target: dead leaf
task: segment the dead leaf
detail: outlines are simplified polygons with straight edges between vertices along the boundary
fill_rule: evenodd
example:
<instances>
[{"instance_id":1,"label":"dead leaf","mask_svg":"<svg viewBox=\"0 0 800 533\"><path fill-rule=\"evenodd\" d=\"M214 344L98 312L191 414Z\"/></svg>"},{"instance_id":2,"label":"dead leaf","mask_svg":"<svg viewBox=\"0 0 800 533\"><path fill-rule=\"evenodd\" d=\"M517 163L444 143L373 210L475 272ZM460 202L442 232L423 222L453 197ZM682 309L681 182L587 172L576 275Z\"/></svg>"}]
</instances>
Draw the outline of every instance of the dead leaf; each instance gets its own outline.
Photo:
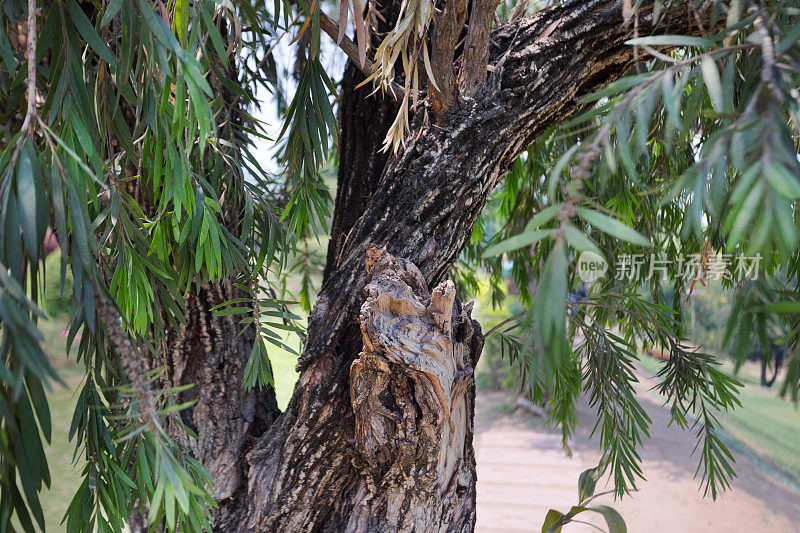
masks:
<instances>
[{"instance_id":1,"label":"dead leaf","mask_svg":"<svg viewBox=\"0 0 800 533\"><path fill-rule=\"evenodd\" d=\"M561 21L561 18L552 23L538 36L534 42L535 44L547 38L555 29Z\"/></svg>"},{"instance_id":2,"label":"dead leaf","mask_svg":"<svg viewBox=\"0 0 800 533\"><path fill-rule=\"evenodd\" d=\"M337 44L341 44L342 40L346 33L346 28L349 17L349 0L340 0L340 8L338 24L339 27L338 32L337 40Z\"/></svg>"},{"instance_id":3,"label":"dead leaf","mask_svg":"<svg viewBox=\"0 0 800 533\"><path fill-rule=\"evenodd\" d=\"M364 67L366 64L366 54L368 46L367 35L367 25L363 13L363 9L360 0L352 0L354 15L354 23L356 34L360 66Z\"/></svg>"}]
</instances>

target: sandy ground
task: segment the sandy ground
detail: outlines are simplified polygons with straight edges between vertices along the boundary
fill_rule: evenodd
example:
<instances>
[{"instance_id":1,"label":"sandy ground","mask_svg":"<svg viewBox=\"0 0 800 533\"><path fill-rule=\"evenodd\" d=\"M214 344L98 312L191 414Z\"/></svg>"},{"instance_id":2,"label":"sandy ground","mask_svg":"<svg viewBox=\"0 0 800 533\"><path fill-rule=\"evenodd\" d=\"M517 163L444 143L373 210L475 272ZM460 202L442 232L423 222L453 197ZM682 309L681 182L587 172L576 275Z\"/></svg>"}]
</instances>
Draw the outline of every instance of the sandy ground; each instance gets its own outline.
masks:
<instances>
[{"instance_id":1,"label":"sandy ground","mask_svg":"<svg viewBox=\"0 0 800 533\"><path fill-rule=\"evenodd\" d=\"M508 393L478 392L475 441L478 473L477 496L477 531L481 533L539 532L548 508L566 511L577 502L577 479L582 470L595 466L600 457L598 440L589 438L594 419L587 405L580 405L579 427L572 446L574 454L569 459L560 448L560 432L542 426L542 421L527 413L513 410L514 397ZM638 492L615 503L610 496L598 498L597 503L613 505L623 516L630 532L782 532L800 532L800 496L762 470L746 457L735 453L737 478L733 483L733 490L714 501L710 497L704 498L698 480L694 478L697 461L692 452L695 443L694 435L667 425L669 418L656 399L642 394L642 402L652 420L651 439L645 442L643 453L643 469L647 480L640 483ZM598 528L584 524L570 524L563 528L564 533L597 532ZM601 516L584 513L588 521L607 530ZM612 487L598 485L598 492Z\"/></svg>"}]
</instances>

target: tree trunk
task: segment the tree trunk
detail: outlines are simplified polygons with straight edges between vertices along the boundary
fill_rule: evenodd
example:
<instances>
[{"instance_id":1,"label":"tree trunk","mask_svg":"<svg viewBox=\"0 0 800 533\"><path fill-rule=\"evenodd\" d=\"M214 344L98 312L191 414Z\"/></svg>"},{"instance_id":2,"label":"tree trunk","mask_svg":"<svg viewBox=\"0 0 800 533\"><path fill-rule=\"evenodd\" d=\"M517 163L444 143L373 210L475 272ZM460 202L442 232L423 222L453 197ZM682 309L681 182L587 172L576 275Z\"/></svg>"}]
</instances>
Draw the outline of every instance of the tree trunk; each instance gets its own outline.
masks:
<instances>
[{"instance_id":1,"label":"tree trunk","mask_svg":"<svg viewBox=\"0 0 800 533\"><path fill-rule=\"evenodd\" d=\"M210 310L223 302L246 295L229 280L193 288L185 299L186 325L169 336L166 355L169 381L174 386L192 384L191 388L179 394L179 402L196 401L192 406L180 412L183 423L198 436L189 443L197 458L210 473L214 483L212 495L220 507L215 513L215 523L224 524L230 515L236 516L245 504L248 466L243 456L258 440L280 414L273 389L246 391L243 385L244 370L255 338L251 327L239 334L242 328L236 315L214 317Z\"/></svg>"},{"instance_id":2,"label":"tree trunk","mask_svg":"<svg viewBox=\"0 0 800 533\"><path fill-rule=\"evenodd\" d=\"M418 112L413 138L398 159L378 154L376 149L394 115L393 103L357 94L353 88L358 77L353 67L347 67L340 120L342 147L335 217L324 281L309 323L305 349L297 365L301 374L286 412L275 418L274 396L244 394L237 380L248 354L226 330L209 327L207 311L219 292L209 291L190 304L192 330L172 352L173 375L178 382L200 381L194 392L200 400L186 419L199 430L198 454L220 484L215 490L221 508L214 513L216 531L426 531L472 531L475 519L475 478L472 432L474 405L474 368L483 344L480 329L445 278L468 239L474 223L496 183L521 151L546 129L569 118L584 107L579 99L619 78L634 59L622 15L622 0L570 0L526 18L504 25L493 33L488 62L494 67L485 85L453 106L435 125L425 123ZM663 21L670 32L698 32L697 21L677 2ZM654 29L647 5L639 14L640 35Z\"/></svg>"},{"instance_id":3,"label":"tree trunk","mask_svg":"<svg viewBox=\"0 0 800 533\"><path fill-rule=\"evenodd\" d=\"M193 287L184 299L186 324L177 329L168 329L162 361L145 361L145 367L152 368L163 364L168 370L166 386L193 385L189 389L178 394L177 403L195 401L193 405L180 411L181 421L198 436L188 441L196 459L202 463L213 479L213 496L219 507L213 513L215 526L221 531L238 531L240 518L246 509L248 465L243 458L280 414L273 389L246 391L243 386L244 371L255 338L251 327L240 333L241 328L235 315L215 317L210 309L231 299L245 297L245 293L227 280ZM137 509L130 518L129 529L134 533L146 533L150 528L141 509ZM180 431L181 440L186 432Z\"/></svg>"},{"instance_id":4,"label":"tree trunk","mask_svg":"<svg viewBox=\"0 0 800 533\"><path fill-rule=\"evenodd\" d=\"M421 272L410 262L394 258L380 249L369 248L365 264L371 280L365 289L366 298L360 313L362 349L357 358L337 367L333 355L321 357L301 376L288 411L249 455L252 503L245 527L262 531L471 531L474 524L475 485L472 422L474 403L473 369L483 344L478 326L456 300L452 282L443 282L430 293ZM278 449L267 446L279 435L288 437ZM316 465L308 469L294 465Z\"/></svg>"}]
</instances>

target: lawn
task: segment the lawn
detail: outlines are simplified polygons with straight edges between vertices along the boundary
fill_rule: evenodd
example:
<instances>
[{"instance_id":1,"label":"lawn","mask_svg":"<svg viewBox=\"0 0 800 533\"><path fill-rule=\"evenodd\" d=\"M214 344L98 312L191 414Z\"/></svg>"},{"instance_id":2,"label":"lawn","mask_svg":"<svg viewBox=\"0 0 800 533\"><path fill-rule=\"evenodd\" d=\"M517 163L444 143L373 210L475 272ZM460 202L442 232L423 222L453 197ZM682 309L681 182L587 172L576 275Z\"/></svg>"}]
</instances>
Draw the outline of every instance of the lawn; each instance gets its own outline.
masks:
<instances>
[{"instance_id":1,"label":"lawn","mask_svg":"<svg viewBox=\"0 0 800 533\"><path fill-rule=\"evenodd\" d=\"M275 385L276 397L278 406L281 410L285 409L290 399L294 389L294 386L298 378L298 374L295 370L297 359L296 355L276 347L268 344L267 349L272 366ZM298 352L300 348L300 342L296 335L287 336L283 341Z\"/></svg>"},{"instance_id":2,"label":"lawn","mask_svg":"<svg viewBox=\"0 0 800 533\"><path fill-rule=\"evenodd\" d=\"M778 392L779 388L778 381L772 389L760 386L758 365L751 364L745 366L736 377L744 386L739 395L742 406L732 411L719 413L719 418L726 433L736 441L742 444L770 466L783 473L790 479L800 479L800 412L793 402L779 397ZM641 365L647 375L654 375L662 365L659 361L648 356L642 356ZM722 369L733 376L733 364L729 361L724 361Z\"/></svg>"},{"instance_id":3,"label":"lawn","mask_svg":"<svg viewBox=\"0 0 800 533\"><path fill-rule=\"evenodd\" d=\"M64 530L61 520L81 480L80 472L83 462L73 463L74 443L68 443L68 433L77 397L77 393L83 377L82 366L77 365L74 358L68 358L66 352L66 339L60 334L66 326L65 318L40 321L39 327L44 336L44 349L66 385L53 384L47 395L51 412L52 428L52 441L45 449L48 460L52 482L50 489L42 492L40 498L48 531Z\"/></svg>"}]
</instances>

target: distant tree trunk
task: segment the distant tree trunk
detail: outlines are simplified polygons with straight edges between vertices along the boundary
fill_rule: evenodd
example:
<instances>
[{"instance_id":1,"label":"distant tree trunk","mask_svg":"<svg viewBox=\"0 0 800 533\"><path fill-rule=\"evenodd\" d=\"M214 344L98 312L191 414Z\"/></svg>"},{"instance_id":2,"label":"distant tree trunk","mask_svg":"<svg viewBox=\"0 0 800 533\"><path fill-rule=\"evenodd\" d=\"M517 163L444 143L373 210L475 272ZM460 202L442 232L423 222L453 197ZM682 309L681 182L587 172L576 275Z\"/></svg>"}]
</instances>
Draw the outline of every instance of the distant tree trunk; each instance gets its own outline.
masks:
<instances>
[{"instance_id":1,"label":"distant tree trunk","mask_svg":"<svg viewBox=\"0 0 800 533\"><path fill-rule=\"evenodd\" d=\"M622 0L569 0L530 17L504 25L493 33L488 62L494 67L484 84L482 70L470 70L478 81L432 125L416 114L413 139L397 159L376 152L395 113L394 103L353 89L360 75L349 65L342 92L339 185L325 276L309 325L304 351L298 363L300 376L287 410L276 418L272 392L260 395L244 394L236 380L246 359L245 340L234 339L228 326L212 326L206 310L230 289L213 288L188 302L191 320L186 337L173 344L172 372L181 382L200 381L195 393L200 401L187 416L200 433L197 452L217 482L216 531L354 531L472 531L475 520L475 470L473 449L474 369L484 342L479 327L456 297L446 275L463 248L490 192L518 155L546 129L570 118L585 105L578 100L621 76L632 63L632 48L623 44L630 30L623 25ZM697 20L678 2L664 24L672 31L698 33ZM652 26L646 5L639 15L639 33L648 33Z\"/></svg>"}]
</instances>

